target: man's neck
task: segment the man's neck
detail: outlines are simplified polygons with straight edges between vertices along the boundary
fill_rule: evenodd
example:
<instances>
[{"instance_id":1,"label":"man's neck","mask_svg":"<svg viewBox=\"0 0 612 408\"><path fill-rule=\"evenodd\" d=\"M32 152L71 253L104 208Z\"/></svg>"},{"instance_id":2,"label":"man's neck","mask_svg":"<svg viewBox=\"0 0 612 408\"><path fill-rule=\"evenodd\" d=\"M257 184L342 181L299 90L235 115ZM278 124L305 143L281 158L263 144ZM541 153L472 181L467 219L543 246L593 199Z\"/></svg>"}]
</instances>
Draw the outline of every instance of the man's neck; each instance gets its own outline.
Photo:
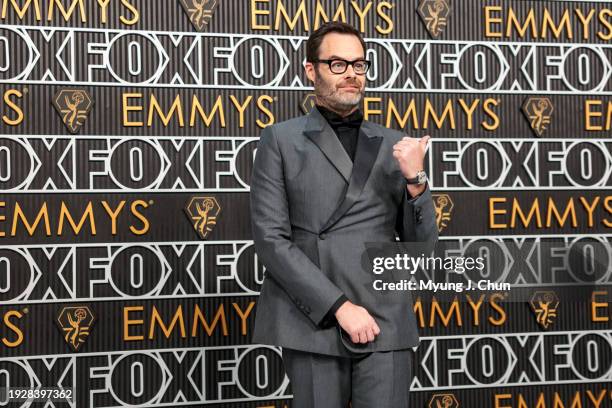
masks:
<instances>
[{"instance_id":1,"label":"man's neck","mask_svg":"<svg viewBox=\"0 0 612 408\"><path fill-rule=\"evenodd\" d=\"M347 117L358 109L358 105L357 105L353 107L347 109L349 110L342 110L327 104L325 102L318 98L316 98L316 104L321 106L331 111L336 113L342 117Z\"/></svg>"}]
</instances>

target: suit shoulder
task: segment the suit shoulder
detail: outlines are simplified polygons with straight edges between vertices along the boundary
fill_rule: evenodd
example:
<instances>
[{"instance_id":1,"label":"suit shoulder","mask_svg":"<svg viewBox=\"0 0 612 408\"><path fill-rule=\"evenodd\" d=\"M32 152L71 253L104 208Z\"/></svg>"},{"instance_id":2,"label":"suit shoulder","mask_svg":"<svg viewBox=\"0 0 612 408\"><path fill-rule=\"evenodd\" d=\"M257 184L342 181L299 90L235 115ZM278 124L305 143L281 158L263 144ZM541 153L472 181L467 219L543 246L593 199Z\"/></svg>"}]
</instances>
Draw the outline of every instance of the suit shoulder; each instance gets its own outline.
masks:
<instances>
[{"instance_id":1,"label":"suit shoulder","mask_svg":"<svg viewBox=\"0 0 612 408\"><path fill-rule=\"evenodd\" d=\"M271 131L275 134L278 139L283 138L290 137L296 134L300 129L304 129L306 122L306 116L300 116L279 122L269 126Z\"/></svg>"},{"instance_id":2,"label":"suit shoulder","mask_svg":"<svg viewBox=\"0 0 612 408\"><path fill-rule=\"evenodd\" d=\"M395 143L407 135L404 132L391 128L386 127L376 123L368 121L370 125L377 133L381 135L385 138Z\"/></svg>"}]
</instances>

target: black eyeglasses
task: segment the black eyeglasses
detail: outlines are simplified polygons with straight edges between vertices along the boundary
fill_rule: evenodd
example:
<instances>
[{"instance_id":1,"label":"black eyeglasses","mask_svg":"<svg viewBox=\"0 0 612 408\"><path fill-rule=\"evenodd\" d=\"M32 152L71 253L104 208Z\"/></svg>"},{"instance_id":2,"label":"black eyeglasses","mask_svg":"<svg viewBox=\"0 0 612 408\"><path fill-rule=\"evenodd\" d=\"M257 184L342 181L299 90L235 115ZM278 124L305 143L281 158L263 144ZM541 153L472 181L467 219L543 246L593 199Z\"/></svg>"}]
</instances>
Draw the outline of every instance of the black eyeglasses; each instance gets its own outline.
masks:
<instances>
[{"instance_id":1,"label":"black eyeglasses","mask_svg":"<svg viewBox=\"0 0 612 408\"><path fill-rule=\"evenodd\" d=\"M370 66L371 62L367 60L361 59L356 60L352 61L348 61L343 59L316 59L310 62L319 63L324 63L328 64L331 72L335 74L341 74L345 73L349 65L352 66L355 73L361 75L365 74L368 70Z\"/></svg>"}]
</instances>

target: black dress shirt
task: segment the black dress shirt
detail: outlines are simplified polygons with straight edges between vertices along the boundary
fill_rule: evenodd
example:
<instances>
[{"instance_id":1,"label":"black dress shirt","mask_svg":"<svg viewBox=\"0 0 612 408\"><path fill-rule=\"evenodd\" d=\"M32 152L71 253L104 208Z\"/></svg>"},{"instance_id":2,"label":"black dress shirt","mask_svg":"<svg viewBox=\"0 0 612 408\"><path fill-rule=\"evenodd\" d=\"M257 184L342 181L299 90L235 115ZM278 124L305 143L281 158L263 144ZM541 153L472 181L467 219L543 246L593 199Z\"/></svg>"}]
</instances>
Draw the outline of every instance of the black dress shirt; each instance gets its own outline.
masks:
<instances>
[{"instance_id":1,"label":"black dress shirt","mask_svg":"<svg viewBox=\"0 0 612 408\"><path fill-rule=\"evenodd\" d=\"M354 160L358 138L359 129L363 120L363 115L359 109L345 117L340 116L339 114L319 105L314 105L325 118L333 129L342 145L353 162Z\"/></svg>"},{"instance_id":2,"label":"black dress shirt","mask_svg":"<svg viewBox=\"0 0 612 408\"><path fill-rule=\"evenodd\" d=\"M338 114L320 105L315 105L319 112L323 115L330 125L350 158L354 161L358 138L359 129L363 120L363 115L359 109L344 118ZM326 328L335 323L335 313L342 304L349 299L344 295L341 295L332 306L320 325Z\"/></svg>"}]
</instances>

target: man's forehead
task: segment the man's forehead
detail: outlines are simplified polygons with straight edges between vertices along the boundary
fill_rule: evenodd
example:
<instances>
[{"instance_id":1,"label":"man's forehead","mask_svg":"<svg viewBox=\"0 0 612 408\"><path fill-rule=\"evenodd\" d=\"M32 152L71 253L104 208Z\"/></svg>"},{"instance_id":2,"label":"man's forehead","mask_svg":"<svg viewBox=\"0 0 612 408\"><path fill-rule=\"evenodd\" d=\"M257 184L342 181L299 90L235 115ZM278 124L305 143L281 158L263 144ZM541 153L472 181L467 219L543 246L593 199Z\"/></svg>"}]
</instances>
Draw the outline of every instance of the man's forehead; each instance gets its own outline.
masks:
<instances>
[{"instance_id":1,"label":"man's forehead","mask_svg":"<svg viewBox=\"0 0 612 408\"><path fill-rule=\"evenodd\" d=\"M319 57L323 59L329 59L338 58L350 60L364 58L363 48L359 39L355 36L350 34L334 33L329 33L324 37L319 49Z\"/></svg>"}]
</instances>

